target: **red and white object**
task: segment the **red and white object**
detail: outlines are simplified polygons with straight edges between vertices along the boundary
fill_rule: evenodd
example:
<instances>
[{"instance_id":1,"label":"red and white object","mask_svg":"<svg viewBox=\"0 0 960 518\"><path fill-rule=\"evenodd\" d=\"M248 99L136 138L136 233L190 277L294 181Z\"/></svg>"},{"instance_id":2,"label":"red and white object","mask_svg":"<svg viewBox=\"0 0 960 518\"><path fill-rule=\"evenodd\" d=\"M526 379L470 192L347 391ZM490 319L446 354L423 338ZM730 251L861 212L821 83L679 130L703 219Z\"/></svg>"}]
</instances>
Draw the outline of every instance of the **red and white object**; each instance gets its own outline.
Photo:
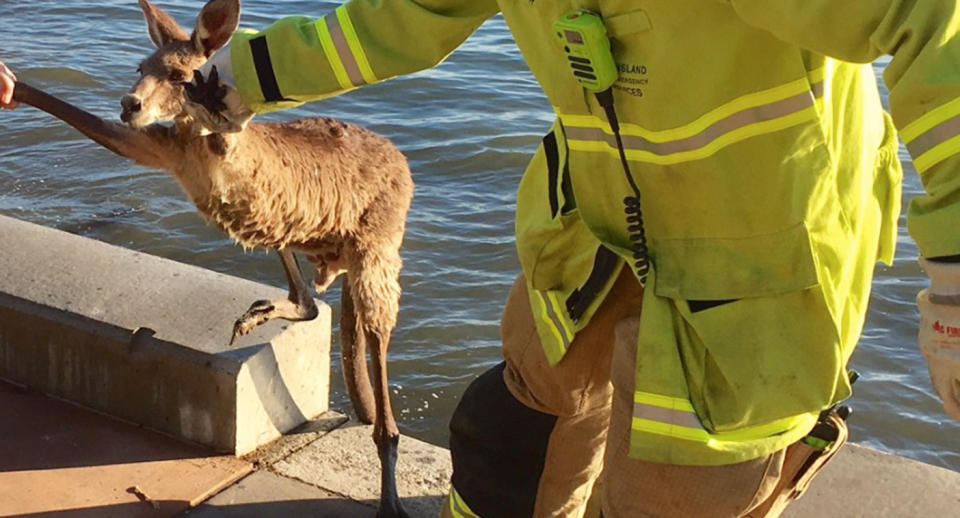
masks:
<instances>
[{"instance_id":1,"label":"red and white object","mask_svg":"<svg viewBox=\"0 0 960 518\"><path fill-rule=\"evenodd\" d=\"M960 263L949 263L930 261L920 258L920 264L931 280L930 288L922 290L917 297L917 302L920 313L920 326L918 343L927 361L934 387L943 402L946 412L955 419L960 420Z\"/></svg>"}]
</instances>

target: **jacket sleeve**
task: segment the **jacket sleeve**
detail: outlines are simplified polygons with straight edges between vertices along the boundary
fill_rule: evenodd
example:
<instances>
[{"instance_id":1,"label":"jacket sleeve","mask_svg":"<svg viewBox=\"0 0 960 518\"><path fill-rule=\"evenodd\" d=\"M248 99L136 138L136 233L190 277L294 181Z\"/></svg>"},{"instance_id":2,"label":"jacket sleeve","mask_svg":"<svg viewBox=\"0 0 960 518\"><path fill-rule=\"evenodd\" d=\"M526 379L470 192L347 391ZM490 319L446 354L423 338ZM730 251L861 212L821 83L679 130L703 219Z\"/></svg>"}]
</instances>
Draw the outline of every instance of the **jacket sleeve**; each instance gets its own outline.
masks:
<instances>
[{"instance_id":1,"label":"jacket sleeve","mask_svg":"<svg viewBox=\"0 0 960 518\"><path fill-rule=\"evenodd\" d=\"M890 93L891 114L910 153L927 194L913 198L908 214L908 227L925 258L960 254L960 36L960 0L776 0L727 0L746 23L770 32L782 40L812 51L845 61L868 63L885 54L893 58L883 75Z\"/></svg>"},{"instance_id":2,"label":"jacket sleeve","mask_svg":"<svg viewBox=\"0 0 960 518\"><path fill-rule=\"evenodd\" d=\"M308 102L334 96L361 86L426 69L439 64L486 20L498 12L497 0L352 0L320 19L292 17L282 19L262 31L239 31L231 42L231 60L236 86L247 106L257 113L289 108Z\"/></svg>"}]
</instances>

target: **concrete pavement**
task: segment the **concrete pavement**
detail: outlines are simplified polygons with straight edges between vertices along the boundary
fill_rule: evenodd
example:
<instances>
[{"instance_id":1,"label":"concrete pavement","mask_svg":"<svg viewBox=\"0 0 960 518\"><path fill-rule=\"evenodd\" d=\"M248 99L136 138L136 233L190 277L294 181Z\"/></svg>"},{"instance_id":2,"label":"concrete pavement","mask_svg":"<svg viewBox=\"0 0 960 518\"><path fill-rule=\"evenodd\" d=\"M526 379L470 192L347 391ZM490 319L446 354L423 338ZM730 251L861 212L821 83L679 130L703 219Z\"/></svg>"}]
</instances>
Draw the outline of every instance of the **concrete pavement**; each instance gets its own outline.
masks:
<instances>
[{"instance_id":1,"label":"concrete pavement","mask_svg":"<svg viewBox=\"0 0 960 518\"><path fill-rule=\"evenodd\" d=\"M328 431L310 431L308 427L283 440L295 441L296 448L280 447L280 455L262 456L256 472L186 514L206 518L278 518L292 516L344 517L372 517L376 506L379 467L369 428L347 423ZM813 482L808 492L784 513L783 518L960 518L960 473L850 444L846 446ZM399 488L407 509L413 518L435 518L447 489L451 468L448 450L403 436L398 467Z\"/></svg>"},{"instance_id":2,"label":"concrete pavement","mask_svg":"<svg viewBox=\"0 0 960 518\"><path fill-rule=\"evenodd\" d=\"M231 518L305 516L320 517L373 517L379 500L380 468L375 445L372 440L372 428L344 419L302 427L278 442L276 449L269 447L248 458L254 460L259 470L185 515L191 517L227 517ZM397 473L399 493L406 509L413 518L436 518L448 489L452 468L449 451L404 435L400 441ZM326 419L335 419L333 412Z\"/></svg>"},{"instance_id":3,"label":"concrete pavement","mask_svg":"<svg viewBox=\"0 0 960 518\"><path fill-rule=\"evenodd\" d=\"M374 517L378 496L379 465L369 426L360 426L331 411L241 459L218 455L203 447L186 444L146 429L0 382L0 405L6 418L0 421L0 518L13 516L85 518L198 516L202 518ZM960 473L849 444L813 483L809 493L785 512L784 518L856 517L871 518L960 518ZM448 450L403 436L398 467L399 488L406 507L414 518L434 518L445 494L451 470Z\"/></svg>"},{"instance_id":4,"label":"concrete pavement","mask_svg":"<svg viewBox=\"0 0 960 518\"><path fill-rule=\"evenodd\" d=\"M372 428L349 422L344 415L329 411L274 442L242 458L220 455L203 446L188 444L150 430L0 380L0 517L133 518L163 518L183 515L268 517L272 516L373 517L379 495L379 463L371 436ZM436 516L451 473L448 451L408 437L401 438L398 468L399 490L412 516Z\"/></svg>"}]
</instances>

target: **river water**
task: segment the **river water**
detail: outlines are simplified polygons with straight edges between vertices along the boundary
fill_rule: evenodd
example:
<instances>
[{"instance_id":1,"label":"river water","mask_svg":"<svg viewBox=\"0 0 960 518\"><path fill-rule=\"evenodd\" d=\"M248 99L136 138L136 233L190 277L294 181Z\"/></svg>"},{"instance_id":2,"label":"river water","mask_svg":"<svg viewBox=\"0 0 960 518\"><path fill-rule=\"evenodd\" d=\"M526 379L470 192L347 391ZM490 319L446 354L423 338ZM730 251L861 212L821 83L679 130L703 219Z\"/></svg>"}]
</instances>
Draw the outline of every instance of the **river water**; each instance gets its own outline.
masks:
<instances>
[{"instance_id":1,"label":"river water","mask_svg":"<svg viewBox=\"0 0 960 518\"><path fill-rule=\"evenodd\" d=\"M272 121L323 114L362 124L392 139L409 157L417 186L405 241L402 308L389 357L396 413L403 433L445 446L448 419L464 388L478 374L500 361L498 327L501 305L519 268L512 237L515 190L527 161L551 122L553 113L524 64L501 18L488 22L441 67L271 117ZM0 213L156 255L279 286L286 284L278 258L263 252L245 253L199 218L174 181L164 173L137 168L80 137L78 133L34 109L0 114ZM902 222L895 265L878 268L867 327L852 365L863 374L853 399L852 435L854 442L960 471L960 426L945 414L929 383L926 365L915 344L917 313L913 298L926 282L916 263L918 253ZM0 56L25 80L106 118L118 119L120 96L135 82L137 63L152 50L135 0L0 0ZM283 15L322 15L337 5L333 2L244 0L243 25L258 28ZM201 0L168 0L160 3L177 19L192 28ZM906 165L905 202L923 189L904 151L900 153ZM334 406L349 408L341 383L334 385ZM339 292L335 289L323 297L338 312ZM339 358L335 358L334 379L339 381ZM886 61L875 64L878 77ZM232 323L224 322L225 340Z\"/></svg>"}]
</instances>

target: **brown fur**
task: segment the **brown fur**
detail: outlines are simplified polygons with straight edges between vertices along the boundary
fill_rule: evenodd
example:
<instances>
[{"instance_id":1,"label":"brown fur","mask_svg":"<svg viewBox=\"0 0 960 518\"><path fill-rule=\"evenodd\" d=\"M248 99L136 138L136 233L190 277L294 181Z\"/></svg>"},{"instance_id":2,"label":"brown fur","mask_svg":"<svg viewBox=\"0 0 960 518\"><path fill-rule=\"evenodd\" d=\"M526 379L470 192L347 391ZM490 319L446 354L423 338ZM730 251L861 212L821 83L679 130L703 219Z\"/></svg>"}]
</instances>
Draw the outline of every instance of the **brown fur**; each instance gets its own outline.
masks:
<instances>
[{"instance_id":1,"label":"brown fur","mask_svg":"<svg viewBox=\"0 0 960 518\"><path fill-rule=\"evenodd\" d=\"M292 288L289 300L256 302L243 318L242 334L270 318L309 319L317 314L312 301L296 288L303 281L290 251L302 252L316 269L317 290L322 292L344 272L342 336L344 372L353 405L361 421L375 421L374 438L380 450L385 488L381 503L382 516L405 516L397 498L390 450L395 461L398 432L390 404L386 368L386 352L399 309L401 260L399 252L414 186L406 159L388 140L358 126L326 118L309 119L279 124L249 124L242 133L210 134L184 110L185 96L183 85L216 49L209 44L224 45L235 29L240 10L238 0L213 0L204 7L193 35L188 37L171 18L146 0L139 0L157 51L141 64L142 77L123 101L123 119L130 127L107 123L20 83L14 97L58 116L104 146L143 165L165 169L173 175L206 220L228 234L245 248L265 248L279 250ZM371 391L364 355L365 344L371 345L376 391ZM172 128L152 124L163 119L175 120Z\"/></svg>"}]
</instances>

